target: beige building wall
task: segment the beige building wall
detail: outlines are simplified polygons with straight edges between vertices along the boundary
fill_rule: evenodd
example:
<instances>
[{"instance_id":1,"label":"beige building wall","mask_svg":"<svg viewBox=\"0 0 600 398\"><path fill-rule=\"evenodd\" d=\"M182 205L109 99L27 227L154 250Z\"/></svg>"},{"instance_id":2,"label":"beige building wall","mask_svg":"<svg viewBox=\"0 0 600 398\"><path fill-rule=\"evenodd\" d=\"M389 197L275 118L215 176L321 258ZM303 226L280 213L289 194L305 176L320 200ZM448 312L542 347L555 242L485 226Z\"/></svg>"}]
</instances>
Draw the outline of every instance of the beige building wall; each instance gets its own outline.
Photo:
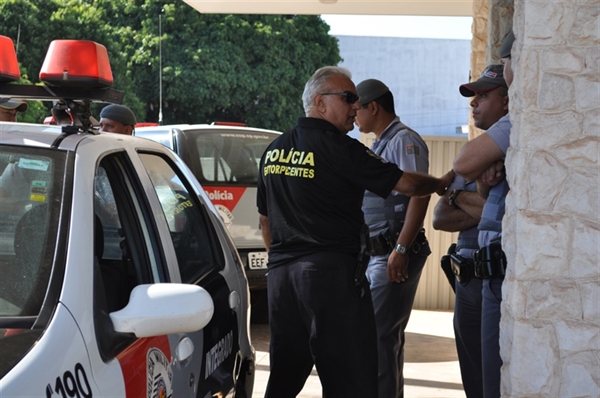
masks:
<instances>
[{"instance_id":1,"label":"beige building wall","mask_svg":"<svg viewBox=\"0 0 600 398\"><path fill-rule=\"evenodd\" d=\"M600 197L599 193L600 173L598 162L600 151L600 2L596 0L561 1L514 0L514 19L508 0L474 0L475 19L481 21L486 3L489 7L488 51L494 52L504 36L506 28L512 23L516 38L512 53L514 81L510 89L511 143L507 156L507 173L511 189L503 222L503 246L507 255L509 266L504 284L500 340L502 361L502 397L600 397ZM473 39L474 59L481 56L479 39Z\"/></svg>"}]
</instances>

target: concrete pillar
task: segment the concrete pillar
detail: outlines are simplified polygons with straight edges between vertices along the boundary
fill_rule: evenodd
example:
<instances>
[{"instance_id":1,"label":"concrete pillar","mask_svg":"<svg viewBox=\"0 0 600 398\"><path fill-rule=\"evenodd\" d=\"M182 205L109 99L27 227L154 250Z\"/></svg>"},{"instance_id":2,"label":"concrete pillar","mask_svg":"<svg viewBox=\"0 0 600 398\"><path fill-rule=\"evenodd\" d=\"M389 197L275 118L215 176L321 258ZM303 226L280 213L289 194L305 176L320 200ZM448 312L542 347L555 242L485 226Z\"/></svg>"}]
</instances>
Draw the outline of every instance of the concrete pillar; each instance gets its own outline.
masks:
<instances>
[{"instance_id":1,"label":"concrete pillar","mask_svg":"<svg viewBox=\"0 0 600 398\"><path fill-rule=\"evenodd\" d=\"M600 175L599 164L600 144L600 2L596 0L515 0L514 29L516 39L512 53L514 81L510 89L511 143L507 158L507 173L511 189L503 222L503 242L509 265L504 283L500 339L502 359L502 397L600 397L600 246L599 195Z\"/></svg>"},{"instance_id":2,"label":"concrete pillar","mask_svg":"<svg viewBox=\"0 0 600 398\"><path fill-rule=\"evenodd\" d=\"M512 21L514 0L473 0L473 22L472 29L473 37L472 42L471 65L471 81L476 80L488 64L500 63L498 52L504 38L512 28ZM482 130L475 127L471 115L469 117L469 138L471 139L482 133Z\"/></svg>"}]
</instances>

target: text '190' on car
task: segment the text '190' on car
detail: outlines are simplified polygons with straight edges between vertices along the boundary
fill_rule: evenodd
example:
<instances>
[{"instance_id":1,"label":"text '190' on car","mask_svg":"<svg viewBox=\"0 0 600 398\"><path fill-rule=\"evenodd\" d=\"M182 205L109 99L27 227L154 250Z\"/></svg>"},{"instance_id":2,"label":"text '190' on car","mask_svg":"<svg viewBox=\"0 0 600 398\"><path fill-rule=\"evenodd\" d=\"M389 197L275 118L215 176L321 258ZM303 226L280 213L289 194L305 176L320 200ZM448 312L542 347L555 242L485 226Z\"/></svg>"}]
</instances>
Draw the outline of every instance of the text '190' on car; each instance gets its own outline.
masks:
<instances>
[{"instance_id":1,"label":"text '190' on car","mask_svg":"<svg viewBox=\"0 0 600 398\"><path fill-rule=\"evenodd\" d=\"M58 125L0 122L0 397L251 397L254 380L255 354L249 336L249 290L241 259L217 210L192 172L174 152L151 140L99 131L90 111L90 102L121 103L124 94L110 87L113 80L105 47L92 41L56 40L51 43L39 76L44 85L32 86L14 84L20 75L12 39L0 35L2 54L0 77L0 99L54 101L69 115L69 123Z\"/></svg>"}]
</instances>

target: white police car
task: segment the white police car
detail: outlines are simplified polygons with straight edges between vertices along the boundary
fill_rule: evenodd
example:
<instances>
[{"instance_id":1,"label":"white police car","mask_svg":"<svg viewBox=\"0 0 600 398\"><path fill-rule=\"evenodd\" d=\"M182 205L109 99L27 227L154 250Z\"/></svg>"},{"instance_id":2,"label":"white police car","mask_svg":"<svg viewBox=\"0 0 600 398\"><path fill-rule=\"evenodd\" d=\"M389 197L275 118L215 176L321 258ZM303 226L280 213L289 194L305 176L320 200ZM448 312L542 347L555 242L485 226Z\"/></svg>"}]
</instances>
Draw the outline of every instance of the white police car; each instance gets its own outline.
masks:
<instances>
[{"instance_id":1,"label":"white police car","mask_svg":"<svg viewBox=\"0 0 600 398\"><path fill-rule=\"evenodd\" d=\"M190 168L221 215L230 233L244 264L251 292L266 291L267 285L266 275L268 258L259 224L259 216L256 204L256 195L260 158L270 143L282 133L277 131L248 127L242 124L217 122L211 125L205 124L156 126L136 128L135 135L159 142L171 149L181 157Z\"/></svg>"},{"instance_id":2,"label":"white police car","mask_svg":"<svg viewBox=\"0 0 600 398\"><path fill-rule=\"evenodd\" d=\"M99 132L89 124L89 98L100 102L119 93L106 87L87 89L52 87L50 98L58 94L72 109L73 126L65 126L0 122L0 397L174 397L251 396L254 378L254 352L249 339L249 291L241 260L222 221L200 184L180 158L162 145L145 139ZM0 97L41 98L38 91L6 83L8 73L0 72ZM0 36L0 45L4 51L9 42ZM94 59L84 57L80 48L76 59ZM82 45L98 48L97 43L87 42ZM85 92L85 101L75 98Z\"/></svg>"}]
</instances>

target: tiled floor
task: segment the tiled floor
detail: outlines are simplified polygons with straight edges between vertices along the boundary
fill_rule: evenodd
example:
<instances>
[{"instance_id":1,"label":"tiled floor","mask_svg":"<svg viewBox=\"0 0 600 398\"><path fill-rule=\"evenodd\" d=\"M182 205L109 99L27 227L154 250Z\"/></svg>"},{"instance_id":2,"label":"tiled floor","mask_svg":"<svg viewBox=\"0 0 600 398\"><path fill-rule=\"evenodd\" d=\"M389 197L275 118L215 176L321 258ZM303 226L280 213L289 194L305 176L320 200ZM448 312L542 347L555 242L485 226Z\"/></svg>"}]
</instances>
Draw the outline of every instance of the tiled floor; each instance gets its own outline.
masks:
<instances>
[{"instance_id":1,"label":"tiled floor","mask_svg":"<svg viewBox=\"0 0 600 398\"><path fill-rule=\"evenodd\" d=\"M405 361L404 371L405 383L405 398L420 398L439 397L448 398L465 397L462 387L454 340L452 324L453 312L448 312L413 310L406 332ZM257 370L252 398L263 398L269 371L268 347L269 341L268 324L251 324L252 341L256 350ZM302 391L297 397L301 398L314 398L321 397L321 387L315 368Z\"/></svg>"}]
</instances>

